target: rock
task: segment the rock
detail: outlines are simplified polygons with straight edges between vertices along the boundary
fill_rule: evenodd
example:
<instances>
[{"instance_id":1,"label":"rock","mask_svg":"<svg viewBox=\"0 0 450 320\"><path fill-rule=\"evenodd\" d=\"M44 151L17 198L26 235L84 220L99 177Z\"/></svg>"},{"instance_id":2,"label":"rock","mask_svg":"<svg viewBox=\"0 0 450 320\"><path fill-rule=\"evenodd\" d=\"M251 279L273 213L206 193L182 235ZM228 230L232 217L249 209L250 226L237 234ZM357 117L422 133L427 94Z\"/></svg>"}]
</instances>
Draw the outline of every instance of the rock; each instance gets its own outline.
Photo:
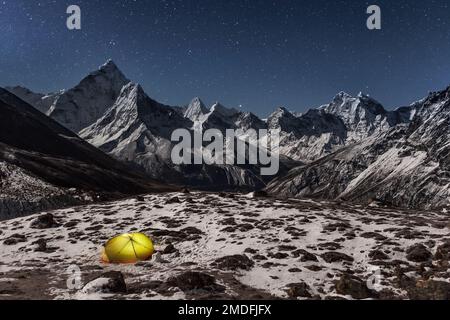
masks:
<instances>
[{"instance_id":1,"label":"rock","mask_svg":"<svg viewBox=\"0 0 450 320\"><path fill-rule=\"evenodd\" d=\"M426 280L428 281L418 281L414 287L412 286L406 289L408 293L409 298L413 300L450 300L450 283L442 281Z\"/></svg>"},{"instance_id":2,"label":"rock","mask_svg":"<svg viewBox=\"0 0 450 320\"><path fill-rule=\"evenodd\" d=\"M260 254L257 254L253 256L254 261L255 260L262 261L267 260L267 256L266 258L265 256Z\"/></svg>"},{"instance_id":3,"label":"rock","mask_svg":"<svg viewBox=\"0 0 450 320\"><path fill-rule=\"evenodd\" d=\"M382 241L387 239L388 238L383 235L375 232L365 232L367 233L362 233L360 236L364 238L372 238L378 241Z\"/></svg>"},{"instance_id":4,"label":"rock","mask_svg":"<svg viewBox=\"0 0 450 320\"><path fill-rule=\"evenodd\" d=\"M337 282L335 286L337 293L343 295L348 295L355 299L365 299L370 298L375 296L374 292L368 288L366 283L358 277L347 274L343 274Z\"/></svg>"},{"instance_id":5,"label":"rock","mask_svg":"<svg viewBox=\"0 0 450 320\"><path fill-rule=\"evenodd\" d=\"M286 253L282 252L273 253L271 252L267 255L270 257L275 259L279 259L281 260L286 258L290 256Z\"/></svg>"},{"instance_id":6,"label":"rock","mask_svg":"<svg viewBox=\"0 0 450 320\"><path fill-rule=\"evenodd\" d=\"M331 251L333 252L328 252L321 255L321 256L327 263L340 262L344 261L353 262L354 260L353 258L343 253L337 252L335 252Z\"/></svg>"},{"instance_id":7,"label":"rock","mask_svg":"<svg viewBox=\"0 0 450 320\"><path fill-rule=\"evenodd\" d=\"M136 201L140 202L144 202L145 200L144 196L136 196Z\"/></svg>"},{"instance_id":8,"label":"rock","mask_svg":"<svg viewBox=\"0 0 450 320\"><path fill-rule=\"evenodd\" d=\"M59 225L55 220L53 215L50 213L48 213L37 217L36 219L32 221L30 227L34 229L42 229L57 228Z\"/></svg>"},{"instance_id":9,"label":"rock","mask_svg":"<svg viewBox=\"0 0 450 320\"><path fill-rule=\"evenodd\" d=\"M258 191L253 192L253 197L258 198L267 198L269 196L267 192L262 190Z\"/></svg>"},{"instance_id":10,"label":"rock","mask_svg":"<svg viewBox=\"0 0 450 320\"><path fill-rule=\"evenodd\" d=\"M298 250L292 252L291 254L295 257L301 257L300 260L301 262L305 262L312 261L316 262L318 261L317 257L313 254L307 251L302 249L298 249Z\"/></svg>"},{"instance_id":11,"label":"rock","mask_svg":"<svg viewBox=\"0 0 450 320\"><path fill-rule=\"evenodd\" d=\"M227 199L227 198L230 199L235 199L235 195L233 193L225 192L219 192L218 195L219 197Z\"/></svg>"},{"instance_id":12,"label":"rock","mask_svg":"<svg viewBox=\"0 0 450 320\"><path fill-rule=\"evenodd\" d=\"M389 256L382 251L380 250L374 250L369 253L369 257L374 260L388 260L389 258Z\"/></svg>"},{"instance_id":13,"label":"rock","mask_svg":"<svg viewBox=\"0 0 450 320\"><path fill-rule=\"evenodd\" d=\"M245 270L249 270L256 264L245 255L233 255L231 256L227 256L217 259L213 264L213 266L223 270L236 270L240 269Z\"/></svg>"},{"instance_id":14,"label":"rock","mask_svg":"<svg viewBox=\"0 0 450 320\"><path fill-rule=\"evenodd\" d=\"M181 230L180 231L188 235L199 235L203 234L203 232L197 228L193 227L187 227Z\"/></svg>"},{"instance_id":15,"label":"rock","mask_svg":"<svg viewBox=\"0 0 450 320\"><path fill-rule=\"evenodd\" d=\"M323 270L324 268L320 266L316 265L307 265L309 266L305 266L305 268L311 271L316 272Z\"/></svg>"},{"instance_id":16,"label":"rock","mask_svg":"<svg viewBox=\"0 0 450 320\"><path fill-rule=\"evenodd\" d=\"M329 250L333 251L337 250L342 249L343 246L338 243L334 242L324 242L326 243L322 243L318 244L318 248L321 250Z\"/></svg>"},{"instance_id":17,"label":"rock","mask_svg":"<svg viewBox=\"0 0 450 320\"><path fill-rule=\"evenodd\" d=\"M88 283L83 287L82 292L86 294L101 293L126 293L127 289L123 274L117 271L112 271L103 274L97 278L93 280Z\"/></svg>"},{"instance_id":18,"label":"rock","mask_svg":"<svg viewBox=\"0 0 450 320\"><path fill-rule=\"evenodd\" d=\"M432 255L430 251L422 244L417 244L410 247L406 250L407 255L406 256L407 260L414 262L425 262L431 259Z\"/></svg>"},{"instance_id":19,"label":"rock","mask_svg":"<svg viewBox=\"0 0 450 320\"><path fill-rule=\"evenodd\" d=\"M351 226L348 222L338 222L336 223L332 223L327 225L322 228L324 229L322 230L331 232L336 231L344 231L352 227Z\"/></svg>"},{"instance_id":20,"label":"rock","mask_svg":"<svg viewBox=\"0 0 450 320\"><path fill-rule=\"evenodd\" d=\"M174 245L170 243L170 244L167 245L162 252L164 254L168 254L175 253L177 251L174 246Z\"/></svg>"},{"instance_id":21,"label":"rock","mask_svg":"<svg viewBox=\"0 0 450 320\"><path fill-rule=\"evenodd\" d=\"M293 251L297 248L295 246L287 245L282 245L278 246L278 249L281 251Z\"/></svg>"},{"instance_id":22,"label":"rock","mask_svg":"<svg viewBox=\"0 0 450 320\"><path fill-rule=\"evenodd\" d=\"M290 298L296 298L300 297L307 298L311 298L312 296L310 292L310 288L306 283L302 282L298 283L292 283L287 285L288 289L287 288L287 293Z\"/></svg>"},{"instance_id":23,"label":"rock","mask_svg":"<svg viewBox=\"0 0 450 320\"><path fill-rule=\"evenodd\" d=\"M194 200L190 197L186 197L188 198L185 198L184 202L185 200L185 203L194 203Z\"/></svg>"},{"instance_id":24,"label":"rock","mask_svg":"<svg viewBox=\"0 0 450 320\"><path fill-rule=\"evenodd\" d=\"M101 225L95 225L93 226L87 227L83 230L90 231L98 231L103 229L103 226Z\"/></svg>"},{"instance_id":25,"label":"rock","mask_svg":"<svg viewBox=\"0 0 450 320\"><path fill-rule=\"evenodd\" d=\"M180 197L175 197L177 196L173 197L167 200L166 203L166 204L170 204L181 203L180 199L178 198Z\"/></svg>"},{"instance_id":26,"label":"rock","mask_svg":"<svg viewBox=\"0 0 450 320\"><path fill-rule=\"evenodd\" d=\"M254 225L250 224L251 223L248 223L244 224L240 224L236 226L236 229L242 232L246 232L255 228Z\"/></svg>"},{"instance_id":27,"label":"rock","mask_svg":"<svg viewBox=\"0 0 450 320\"><path fill-rule=\"evenodd\" d=\"M3 244L6 245L15 245L19 243L26 242L27 240L25 236L20 234L14 234L4 240Z\"/></svg>"},{"instance_id":28,"label":"rock","mask_svg":"<svg viewBox=\"0 0 450 320\"><path fill-rule=\"evenodd\" d=\"M177 287L184 292L195 290L201 290L208 291L221 292L226 291L224 287L217 284L214 277L204 273L189 271L170 278L167 280L166 284L171 287Z\"/></svg>"},{"instance_id":29,"label":"rock","mask_svg":"<svg viewBox=\"0 0 450 320\"><path fill-rule=\"evenodd\" d=\"M33 250L36 252L46 252L47 250L47 241L44 239L40 239L36 241L32 244L36 245L35 249Z\"/></svg>"},{"instance_id":30,"label":"rock","mask_svg":"<svg viewBox=\"0 0 450 320\"><path fill-rule=\"evenodd\" d=\"M255 254L257 254L258 251L252 248L246 248L244 251L244 253Z\"/></svg>"},{"instance_id":31,"label":"rock","mask_svg":"<svg viewBox=\"0 0 450 320\"><path fill-rule=\"evenodd\" d=\"M181 191L181 193L186 194L190 194L191 193L189 189L187 188L183 188Z\"/></svg>"},{"instance_id":32,"label":"rock","mask_svg":"<svg viewBox=\"0 0 450 320\"><path fill-rule=\"evenodd\" d=\"M164 264L166 264L170 262L164 259L163 260L162 254L161 252L157 252L153 254L150 261L153 263Z\"/></svg>"},{"instance_id":33,"label":"rock","mask_svg":"<svg viewBox=\"0 0 450 320\"><path fill-rule=\"evenodd\" d=\"M334 296L327 296L323 299L329 301L345 301L348 299L342 298L344 297Z\"/></svg>"},{"instance_id":34,"label":"rock","mask_svg":"<svg viewBox=\"0 0 450 320\"><path fill-rule=\"evenodd\" d=\"M439 246L438 247L435 254L434 259L437 260L450 260L450 240L446 242Z\"/></svg>"},{"instance_id":35,"label":"rock","mask_svg":"<svg viewBox=\"0 0 450 320\"><path fill-rule=\"evenodd\" d=\"M66 223L63 226L66 228L72 228L78 225L79 222L77 221L70 221Z\"/></svg>"},{"instance_id":36,"label":"rock","mask_svg":"<svg viewBox=\"0 0 450 320\"><path fill-rule=\"evenodd\" d=\"M135 264L136 267L148 268L152 268L153 266L152 262L146 261L140 261Z\"/></svg>"}]
</instances>

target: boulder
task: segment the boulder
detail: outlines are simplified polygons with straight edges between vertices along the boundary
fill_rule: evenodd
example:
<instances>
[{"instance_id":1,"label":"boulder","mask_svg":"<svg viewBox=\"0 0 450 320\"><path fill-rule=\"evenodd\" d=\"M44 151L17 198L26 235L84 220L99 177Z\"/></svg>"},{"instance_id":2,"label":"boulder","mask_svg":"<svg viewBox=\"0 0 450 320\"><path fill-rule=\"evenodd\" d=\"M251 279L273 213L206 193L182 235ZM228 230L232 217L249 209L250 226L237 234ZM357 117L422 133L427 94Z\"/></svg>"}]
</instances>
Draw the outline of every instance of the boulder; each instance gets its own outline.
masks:
<instances>
[{"instance_id":1,"label":"boulder","mask_svg":"<svg viewBox=\"0 0 450 320\"><path fill-rule=\"evenodd\" d=\"M50 213L49 213L42 215L38 216L35 220L32 221L30 227L34 229L44 229L57 228L59 225L55 220L53 215Z\"/></svg>"},{"instance_id":2,"label":"boulder","mask_svg":"<svg viewBox=\"0 0 450 320\"><path fill-rule=\"evenodd\" d=\"M369 253L369 257L374 260L389 260L389 256L382 251L380 250L375 249Z\"/></svg>"},{"instance_id":3,"label":"boulder","mask_svg":"<svg viewBox=\"0 0 450 320\"><path fill-rule=\"evenodd\" d=\"M181 203L180 199L178 198L180 197L175 196L166 200L166 204L172 204Z\"/></svg>"},{"instance_id":4,"label":"boulder","mask_svg":"<svg viewBox=\"0 0 450 320\"><path fill-rule=\"evenodd\" d=\"M340 262L345 261L349 262L353 262L354 260L353 258L343 253L337 252L331 251L333 252L328 252L321 255L321 256L327 263Z\"/></svg>"},{"instance_id":5,"label":"boulder","mask_svg":"<svg viewBox=\"0 0 450 320\"><path fill-rule=\"evenodd\" d=\"M44 239L40 239L32 243L36 246L35 247L34 251L37 252L46 252L48 248L47 247L47 241Z\"/></svg>"},{"instance_id":6,"label":"boulder","mask_svg":"<svg viewBox=\"0 0 450 320\"><path fill-rule=\"evenodd\" d=\"M3 244L6 245L10 246L11 245L15 245L19 243L26 242L27 240L25 236L20 234L14 234L4 240Z\"/></svg>"},{"instance_id":7,"label":"boulder","mask_svg":"<svg viewBox=\"0 0 450 320\"><path fill-rule=\"evenodd\" d=\"M164 254L169 254L177 252L177 251L173 244L169 243L164 249L162 252Z\"/></svg>"},{"instance_id":8,"label":"boulder","mask_svg":"<svg viewBox=\"0 0 450 320\"><path fill-rule=\"evenodd\" d=\"M407 260L414 262L424 262L429 261L432 257L432 253L422 244L415 244L407 249L406 251L407 255L406 256Z\"/></svg>"},{"instance_id":9,"label":"boulder","mask_svg":"<svg viewBox=\"0 0 450 320\"><path fill-rule=\"evenodd\" d=\"M305 298L311 298L312 296L310 292L310 288L306 283L302 282L298 283L292 283L287 285L287 293L290 298L296 298L300 297Z\"/></svg>"},{"instance_id":10,"label":"boulder","mask_svg":"<svg viewBox=\"0 0 450 320\"><path fill-rule=\"evenodd\" d=\"M413 300L450 300L450 283L442 281L427 280L425 281L417 281L415 286L412 286L406 289L408 293L409 298Z\"/></svg>"},{"instance_id":11,"label":"boulder","mask_svg":"<svg viewBox=\"0 0 450 320\"><path fill-rule=\"evenodd\" d=\"M224 287L217 284L215 278L205 273L188 271L173 277L169 278L166 283L169 287L177 287L185 292L196 290L201 290L211 292L221 292L226 291Z\"/></svg>"},{"instance_id":12,"label":"boulder","mask_svg":"<svg viewBox=\"0 0 450 320\"><path fill-rule=\"evenodd\" d=\"M375 296L375 292L374 292L368 288L366 282L355 276L347 274L343 274L337 282L335 286L337 293L342 295L349 296L355 299L364 299L371 298Z\"/></svg>"},{"instance_id":13,"label":"boulder","mask_svg":"<svg viewBox=\"0 0 450 320\"><path fill-rule=\"evenodd\" d=\"M227 256L217 259L212 265L222 270L236 270L240 269L245 270L249 270L253 267L255 263L245 255L230 255L232 256Z\"/></svg>"},{"instance_id":14,"label":"boulder","mask_svg":"<svg viewBox=\"0 0 450 320\"><path fill-rule=\"evenodd\" d=\"M438 246L434 258L436 260L450 260L450 240Z\"/></svg>"},{"instance_id":15,"label":"boulder","mask_svg":"<svg viewBox=\"0 0 450 320\"><path fill-rule=\"evenodd\" d=\"M293 251L291 254L295 257L301 257L300 260L302 262L306 262L311 261L316 262L318 261L317 257L313 254L307 251L302 249L300 249Z\"/></svg>"},{"instance_id":16,"label":"boulder","mask_svg":"<svg viewBox=\"0 0 450 320\"><path fill-rule=\"evenodd\" d=\"M127 293L127 287L124 278L123 273L115 271L111 271L103 274L95 279L89 282L83 287L81 291L86 294L101 293Z\"/></svg>"},{"instance_id":17,"label":"boulder","mask_svg":"<svg viewBox=\"0 0 450 320\"><path fill-rule=\"evenodd\" d=\"M269 197L268 193L267 192L263 190L261 190L253 192L253 197L258 198L265 198Z\"/></svg>"}]
</instances>

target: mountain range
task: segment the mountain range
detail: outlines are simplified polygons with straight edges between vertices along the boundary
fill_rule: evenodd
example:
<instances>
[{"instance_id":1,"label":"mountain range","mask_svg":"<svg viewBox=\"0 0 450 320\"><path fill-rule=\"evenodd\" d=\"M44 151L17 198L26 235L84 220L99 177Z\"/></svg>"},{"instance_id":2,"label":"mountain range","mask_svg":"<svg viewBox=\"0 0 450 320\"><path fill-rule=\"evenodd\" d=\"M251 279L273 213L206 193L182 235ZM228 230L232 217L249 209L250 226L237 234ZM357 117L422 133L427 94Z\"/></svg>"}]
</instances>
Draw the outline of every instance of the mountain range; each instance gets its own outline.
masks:
<instances>
[{"instance_id":1,"label":"mountain range","mask_svg":"<svg viewBox=\"0 0 450 320\"><path fill-rule=\"evenodd\" d=\"M445 90L431 93L428 97L412 105L407 113L411 114L410 121L379 132L366 138L340 149L336 152L317 160L294 169L287 175L274 180L268 187L269 192L284 194L289 197L307 197L333 199L362 203L380 202L388 205L418 208L444 208L450 205L450 87Z\"/></svg>"},{"instance_id":2,"label":"mountain range","mask_svg":"<svg viewBox=\"0 0 450 320\"><path fill-rule=\"evenodd\" d=\"M155 181L145 174L127 166L107 155L83 140L69 130L9 92L0 88L0 220L25 213L29 214L35 212L67 205L73 205L98 200L98 198L107 199L133 194L174 190L174 188Z\"/></svg>"},{"instance_id":3,"label":"mountain range","mask_svg":"<svg viewBox=\"0 0 450 320\"><path fill-rule=\"evenodd\" d=\"M449 131L450 112L449 89L431 94L420 101L388 112L377 100L361 93L354 97L341 91L329 104L298 114L281 107L264 120L249 112L226 108L218 102L208 109L200 98L194 98L188 105L179 107L163 105L150 98L139 85L128 80L111 59L105 64L90 74L72 89L50 94L39 94L22 87L8 87L9 91L41 112L40 117L48 118L71 131L73 139L83 139L127 166L153 179L168 183L215 190L236 189L252 190L266 188L266 192L291 197L308 197L366 203L378 202L391 205L409 207L445 207L450 204ZM227 129L278 129L282 132L279 149L282 158L281 169L277 177L261 177L257 166L207 165L176 166L169 160L173 144L170 140L171 133L181 127L189 130L214 128L223 131Z\"/></svg>"}]
</instances>

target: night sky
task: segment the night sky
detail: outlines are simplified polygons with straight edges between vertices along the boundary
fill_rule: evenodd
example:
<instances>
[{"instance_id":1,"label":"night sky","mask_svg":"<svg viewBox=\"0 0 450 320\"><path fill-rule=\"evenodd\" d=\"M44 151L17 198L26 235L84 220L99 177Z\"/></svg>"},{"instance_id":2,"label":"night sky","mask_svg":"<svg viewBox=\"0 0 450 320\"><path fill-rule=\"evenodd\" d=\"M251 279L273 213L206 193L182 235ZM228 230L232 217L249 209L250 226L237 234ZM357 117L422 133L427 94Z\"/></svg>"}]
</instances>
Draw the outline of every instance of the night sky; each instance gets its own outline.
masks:
<instances>
[{"instance_id":1,"label":"night sky","mask_svg":"<svg viewBox=\"0 0 450 320\"><path fill-rule=\"evenodd\" d=\"M329 102L340 90L356 95L360 90L379 100L389 109L410 103L433 91L450 85L450 2L446 0L425 1L389 0L357 1L303 0L216 0L121 0L0 0L0 86L21 84L37 92L49 92L74 86L90 71L112 58L130 79L141 84L152 98L173 105L185 105L195 96L200 96L208 105L218 100L228 107L241 107L264 117L278 106L284 106L293 111L300 111ZM69 31L66 27L66 8L71 4L80 5L82 12L82 31ZM369 31L366 26L366 8L373 3L382 8L382 31Z\"/></svg>"}]
</instances>

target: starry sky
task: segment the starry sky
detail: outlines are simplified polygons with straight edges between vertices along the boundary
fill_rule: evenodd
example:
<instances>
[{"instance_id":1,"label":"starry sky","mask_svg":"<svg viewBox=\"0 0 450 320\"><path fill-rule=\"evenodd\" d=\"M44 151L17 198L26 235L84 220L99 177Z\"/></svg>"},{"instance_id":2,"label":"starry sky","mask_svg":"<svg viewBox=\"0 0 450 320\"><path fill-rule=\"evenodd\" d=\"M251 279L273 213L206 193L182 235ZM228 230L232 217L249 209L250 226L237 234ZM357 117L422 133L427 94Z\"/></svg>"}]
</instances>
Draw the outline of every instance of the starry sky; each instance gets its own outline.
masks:
<instances>
[{"instance_id":1,"label":"starry sky","mask_svg":"<svg viewBox=\"0 0 450 320\"><path fill-rule=\"evenodd\" d=\"M309 0L164 0L0 0L0 85L23 85L37 92L49 92L74 86L89 72L96 69L111 57L129 79L141 84L150 97L171 105L185 105L195 96L200 96L208 105L218 101L229 107L239 107L264 117L280 105L298 112L327 103L340 91L356 94L361 91L377 99L388 109L408 104L434 91L450 85L450 2L446 0L415 1L411 0L374 0L369 2L360 0ZM79 32L66 29L66 8L72 4L80 5L82 13L82 28ZM380 5L382 12L382 30L371 31L366 28L366 8L372 4Z\"/></svg>"}]
</instances>

